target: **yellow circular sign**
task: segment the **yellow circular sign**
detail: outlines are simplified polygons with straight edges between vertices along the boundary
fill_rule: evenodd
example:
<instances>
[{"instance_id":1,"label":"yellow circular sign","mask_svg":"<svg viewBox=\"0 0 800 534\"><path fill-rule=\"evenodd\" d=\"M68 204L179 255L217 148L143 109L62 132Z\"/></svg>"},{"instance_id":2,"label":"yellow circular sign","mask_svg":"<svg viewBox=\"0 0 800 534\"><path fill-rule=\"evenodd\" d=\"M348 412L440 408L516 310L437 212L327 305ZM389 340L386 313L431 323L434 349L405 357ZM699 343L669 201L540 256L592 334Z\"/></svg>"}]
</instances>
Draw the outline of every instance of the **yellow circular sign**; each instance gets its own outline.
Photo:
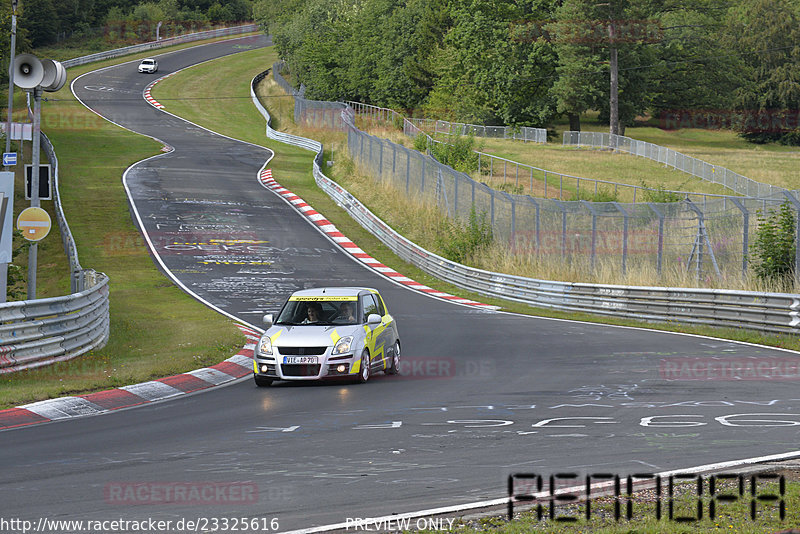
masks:
<instances>
[{"instance_id":1,"label":"yellow circular sign","mask_svg":"<svg viewBox=\"0 0 800 534\"><path fill-rule=\"evenodd\" d=\"M17 222L17 227L23 234L24 238L30 241L39 241L48 235L51 228L51 220L49 215L44 209L37 207L29 207L22 211L18 217Z\"/></svg>"}]
</instances>

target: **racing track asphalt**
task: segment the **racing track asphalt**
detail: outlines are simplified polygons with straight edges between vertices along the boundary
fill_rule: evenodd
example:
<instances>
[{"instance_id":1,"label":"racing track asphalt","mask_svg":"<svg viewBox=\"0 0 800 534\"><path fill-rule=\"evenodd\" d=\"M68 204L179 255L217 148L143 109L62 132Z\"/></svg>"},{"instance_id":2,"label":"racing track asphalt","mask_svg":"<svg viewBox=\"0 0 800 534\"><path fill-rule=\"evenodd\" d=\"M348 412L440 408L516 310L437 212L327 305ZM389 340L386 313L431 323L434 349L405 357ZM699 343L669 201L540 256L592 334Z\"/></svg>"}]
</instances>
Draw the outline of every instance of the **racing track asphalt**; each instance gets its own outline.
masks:
<instances>
[{"instance_id":1,"label":"racing track asphalt","mask_svg":"<svg viewBox=\"0 0 800 534\"><path fill-rule=\"evenodd\" d=\"M118 89L139 93L155 76L137 74L134 62L87 74L75 83L75 93L97 112L134 131L159 138L176 150L136 165L126 176L132 202L165 265L191 290L216 307L253 325L263 312L274 311L292 290L319 285L358 285L379 288L400 327L405 373L398 377L378 375L365 385L284 383L260 390L249 379L173 400L102 415L0 431L2 508L4 517L88 520L217 517L278 518L281 531L344 522L347 518L377 516L503 497L510 472L643 473L795 451L800 438L800 399L794 382L754 380L666 380L662 373L670 364L700 358L746 362L799 362L796 353L706 338L483 311L419 295L364 268L320 233L283 200L258 184L258 171L271 154L268 150L226 139L154 109L143 100L117 97ZM223 493L207 502L160 502L154 492L125 493L134 484L219 484L233 482L252 484L258 498L238 501ZM161 55L159 76L195 63L242 50L225 41ZM236 45L264 46L264 38L235 41Z\"/></svg>"}]
</instances>

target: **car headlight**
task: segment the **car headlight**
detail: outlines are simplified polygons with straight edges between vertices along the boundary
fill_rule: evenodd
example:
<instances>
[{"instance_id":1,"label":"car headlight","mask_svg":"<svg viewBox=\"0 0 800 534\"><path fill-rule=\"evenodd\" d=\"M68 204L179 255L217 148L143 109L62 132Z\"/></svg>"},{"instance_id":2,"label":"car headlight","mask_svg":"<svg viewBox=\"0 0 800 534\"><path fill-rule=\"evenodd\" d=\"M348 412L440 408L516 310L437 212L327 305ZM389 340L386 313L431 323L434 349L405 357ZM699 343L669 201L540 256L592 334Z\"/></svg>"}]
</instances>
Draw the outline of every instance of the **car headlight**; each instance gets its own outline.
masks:
<instances>
[{"instance_id":1,"label":"car headlight","mask_svg":"<svg viewBox=\"0 0 800 534\"><path fill-rule=\"evenodd\" d=\"M272 355L272 346L270 337L265 335L261 339L259 342L259 353L267 355Z\"/></svg>"},{"instance_id":2,"label":"car headlight","mask_svg":"<svg viewBox=\"0 0 800 534\"><path fill-rule=\"evenodd\" d=\"M336 343L333 350L332 354L334 355L343 354L351 351L351 347L353 340L353 336L346 336L339 339Z\"/></svg>"}]
</instances>

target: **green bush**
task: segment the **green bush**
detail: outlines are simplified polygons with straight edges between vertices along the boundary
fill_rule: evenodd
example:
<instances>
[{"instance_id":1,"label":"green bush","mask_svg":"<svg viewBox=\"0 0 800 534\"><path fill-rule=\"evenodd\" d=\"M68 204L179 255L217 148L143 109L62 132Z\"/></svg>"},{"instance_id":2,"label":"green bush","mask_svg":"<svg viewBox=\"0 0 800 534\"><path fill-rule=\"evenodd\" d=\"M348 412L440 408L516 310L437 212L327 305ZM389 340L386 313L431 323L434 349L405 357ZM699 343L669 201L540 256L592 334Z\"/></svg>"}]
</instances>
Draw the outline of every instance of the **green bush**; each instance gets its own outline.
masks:
<instances>
[{"instance_id":1,"label":"green bush","mask_svg":"<svg viewBox=\"0 0 800 534\"><path fill-rule=\"evenodd\" d=\"M781 138L779 139L779 143L783 145L796 146L800 146L800 128L796 128L792 130L782 134Z\"/></svg>"},{"instance_id":2,"label":"green bush","mask_svg":"<svg viewBox=\"0 0 800 534\"><path fill-rule=\"evenodd\" d=\"M431 149L432 155L440 162L460 172L469 173L478 169L479 155L475 152L476 146L474 134L470 133L469 135L463 136L459 134L452 137L446 142L434 143Z\"/></svg>"},{"instance_id":3,"label":"green bush","mask_svg":"<svg viewBox=\"0 0 800 534\"><path fill-rule=\"evenodd\" d=\"M428 142L428 138L425 134L419 133L414 139L414 149L418 151L423 153L427 153Z\"/></svg>"},{"instance_id":4,"label":"green bush","mask_svg":"<svg viewBox=\"0 0 800 534\"><path fill-rule=\"evenodd\" d=\"M663 184L654 189L650 189L642 180L641 185L644 188L642 192L645 202L662 203L680 202L684 198L680 193L666 189Z\"/></svg>"},{"instance_id":5,"label":"green bush","mask_svg":"<svg viewBox=\"0 0 800 534\"><path fill-rule=\"evenodd\" d=\"M753 266L754 272L758 278L765 281L789 284L794 276L796 247L795 239L796 225L794 213L789 203L785 202L780 207L777 213L773 210L769 210L765 215L761 210L757 210L758 224L755 240L750 247L750 255L753 260Z\"/></svg>"},{"instance_id":6,"label":"green bush","mask_svg":"<svg viewBox=\"0 0 800 534\"><path fill-rule=\"evenodd\" d=\"M524 194L524 186L520 185L516 185L510 182L506 183L500 184L493 186L484 182L480 182L490 187L492 187L496 190L505 192L511 194L520 195Z\"/></svg>"},{"instance_id":7,"label":"green bush","mask_svg":"<svg viewBox=\"0 0 800 534\"><path fill-rule=\"evenodd\" d=\"M31 242L23 238L22 230L14 229L12 243L12 262L8 264L7 275L7 287L6 302L23 300L27 297L27 270L13 261L19 256L27 252L30 247Z\"/></svg>"},{"instance_id":8,"label":"green bush","mask_svg":"<svg viewBox=\"0 0 800 534\"><path fill-rule=\"evenodd\" d=\"M603 187L594 192L585 188L580 189L578 196L578 200L584 200L594 202L615 202L619 200L617 192L609 188Z\"/></svg>"},{"instance_id":9,"label":"green bush","mask_svg":"<svg viewBox=\"0 0 800 534\"><path fill-rule=\"evenodd\" d=\"M466 224L459 221L445 220L442 224L436 240L438 248L446 258L459 263L463 263L491 244L493 240L491 224L487 219L485 211L478 214L473 206Z\"/></svg>"},{"instance_id":10,"label":"green bush","mask_svg":"<svg viewBox=\"0 0 800 534\"><path fill-rule=\"evenodd\" d=\"M404 118L402 114L398 112L393 114L392 123L394 128L399 131L404 131Z\"/></svg>"}]
</instances>

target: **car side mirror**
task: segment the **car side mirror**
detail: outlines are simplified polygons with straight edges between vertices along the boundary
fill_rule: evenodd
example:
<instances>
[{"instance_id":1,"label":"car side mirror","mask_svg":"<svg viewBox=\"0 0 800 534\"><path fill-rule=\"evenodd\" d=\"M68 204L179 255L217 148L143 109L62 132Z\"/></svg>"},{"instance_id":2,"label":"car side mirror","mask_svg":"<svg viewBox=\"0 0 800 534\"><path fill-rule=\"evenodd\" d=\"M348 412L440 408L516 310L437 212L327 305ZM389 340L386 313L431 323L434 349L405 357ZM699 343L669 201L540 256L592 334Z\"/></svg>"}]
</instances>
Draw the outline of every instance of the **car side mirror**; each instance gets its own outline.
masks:
<instances>
[{"instance_id":1,"label":"car side mirror","mask_svg":"<svg viewBox=\"0 0 800 534\"><path fill-rule=\"evenodd\" d=\"M370 314L367 319L367 324L370 325L374 326L375 325L380 324L382 319L380 315L376 314Z\"/></svg>"},{"instance_id":2,"label":"car side mirror","mask_svg":"<svg viewBox=\"0 0 800 534\"><path fill-rule=\"evenodd\" d=\"M263 322L267 328L271 327L273 325L274 321L273 314L267 314L263 316Z\"/></svg>"}]
</instances>

